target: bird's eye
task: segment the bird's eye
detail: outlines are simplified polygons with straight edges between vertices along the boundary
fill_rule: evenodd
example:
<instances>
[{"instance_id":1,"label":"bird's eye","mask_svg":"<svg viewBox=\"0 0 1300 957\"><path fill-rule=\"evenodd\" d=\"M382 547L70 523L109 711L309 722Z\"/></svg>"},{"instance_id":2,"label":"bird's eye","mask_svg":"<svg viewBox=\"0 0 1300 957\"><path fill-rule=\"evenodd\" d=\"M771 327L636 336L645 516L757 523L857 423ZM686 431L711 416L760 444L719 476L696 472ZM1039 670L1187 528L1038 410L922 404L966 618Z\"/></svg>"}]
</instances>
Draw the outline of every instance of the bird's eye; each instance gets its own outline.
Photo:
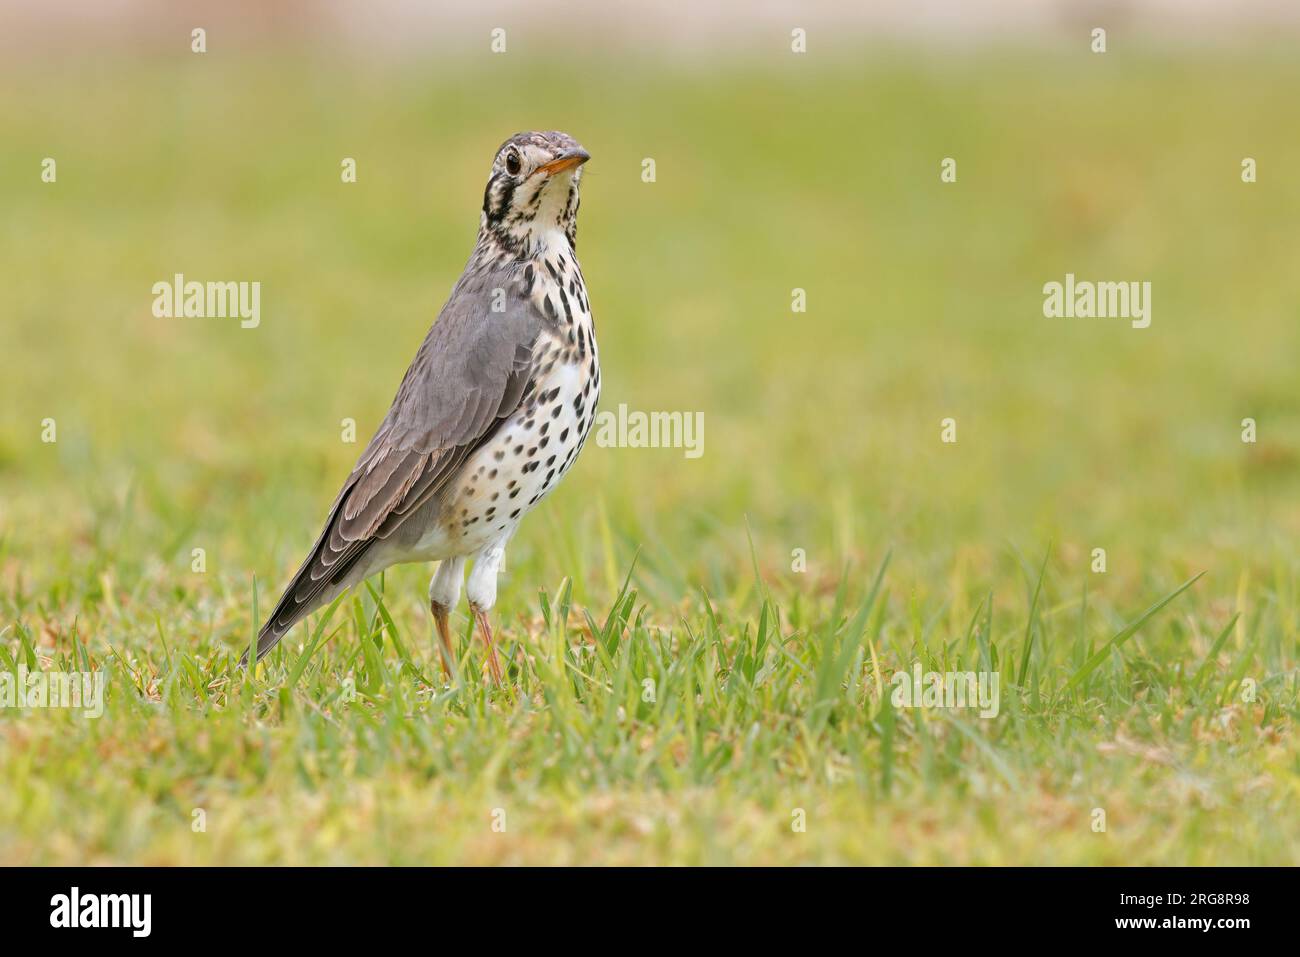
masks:
<instances>
[{"instance_id":1,"label":"bird's eye","mask_svg":"<svg viewBox=\"0 0 1300 957\"><path fill-rule=\"evenodd\" d=\"M505 161L505 168L510 175L518 175L522 167L522 163L520 155L516 151L512 150L506 154Z\"/></svg>"}]
</instances>

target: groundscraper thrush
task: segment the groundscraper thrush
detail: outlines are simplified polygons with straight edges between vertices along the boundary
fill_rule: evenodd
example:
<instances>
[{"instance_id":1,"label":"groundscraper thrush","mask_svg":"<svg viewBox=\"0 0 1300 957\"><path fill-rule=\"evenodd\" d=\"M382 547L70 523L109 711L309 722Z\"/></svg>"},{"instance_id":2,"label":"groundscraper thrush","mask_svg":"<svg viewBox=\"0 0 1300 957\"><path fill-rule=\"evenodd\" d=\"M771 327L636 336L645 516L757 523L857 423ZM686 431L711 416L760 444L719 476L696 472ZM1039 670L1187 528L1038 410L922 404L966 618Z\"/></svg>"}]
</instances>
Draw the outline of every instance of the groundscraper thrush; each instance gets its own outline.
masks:
<instances>
[{"instance_id":1,"label":"groundscraper thrush","mask_svg":"<svg viewBox=\"0 0 1300 957\"><path fill-rule=\"evenodd\" d=\"M523 517L551 491L572 465L591 428L601 386L592 312L575 250L580 177L589 155L572 137L560 132L527 132L510 137L497 151L485 192L477 241L464 272L406 372L390 409L332 504L323 531L259 632L256 653L259 660L299 621L363 579L397 563L439 561L428 592L446 670L452 654L448 615L459 599L466 560L474 560L465 592L487 650L488 665L495 682L503 680L488 615L493 606L505 550Z\"/></svg>"}]
</instances>

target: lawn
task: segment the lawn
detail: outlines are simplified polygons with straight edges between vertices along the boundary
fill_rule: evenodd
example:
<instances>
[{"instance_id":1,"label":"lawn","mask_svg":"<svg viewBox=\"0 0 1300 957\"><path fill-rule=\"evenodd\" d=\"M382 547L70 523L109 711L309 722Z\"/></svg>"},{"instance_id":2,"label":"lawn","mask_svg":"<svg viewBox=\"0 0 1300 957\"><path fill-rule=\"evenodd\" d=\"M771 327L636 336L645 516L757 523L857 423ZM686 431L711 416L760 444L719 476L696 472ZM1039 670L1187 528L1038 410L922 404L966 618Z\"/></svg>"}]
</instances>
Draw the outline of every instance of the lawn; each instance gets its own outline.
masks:
<instances>
[{"instance_id":1,"label":"lawn","mask_svg":"<svg viewBox=\"0 0 1300 957\"><path fill-rule=\"evenodd\" d=\"M103 671L108 684L101 718L53 708L0 709L0 863L1300 864L1300 756L1296 744L1300 602L1300 268L1300 130L1293 118L1300 63L1278 51L921 53L872 48L819 58L778 54L693 61L499 58L424 65L293 53L14 61L0 65L0 309L0 670ZM251 674L234 664L307 546L469 253L492 152L510 132L567 129L589 149L578 247L601 340L603 407L703 413L705 453L589 445L557 492L529 517L510 550L497 608L509 681L492 689L463 605L452 620L464 639L455 681L440 679L425 596L431 567L401 566L298 628ZM262 282L261 321L154 318L151 286L174 276ZM1152 282L1151 321L1043 317L1043 285L1065 278ZM892 675L922 669L998 673L1000 712L895 706ZM942 158L957 160L957 182L940 182ZM1258 182L1242 183L1242 158L1257 160ZM57 182L41 182L42 158L57 160ZM340 181L343 158L356 159L357 183Z\"/></svg>"}]
</instances>

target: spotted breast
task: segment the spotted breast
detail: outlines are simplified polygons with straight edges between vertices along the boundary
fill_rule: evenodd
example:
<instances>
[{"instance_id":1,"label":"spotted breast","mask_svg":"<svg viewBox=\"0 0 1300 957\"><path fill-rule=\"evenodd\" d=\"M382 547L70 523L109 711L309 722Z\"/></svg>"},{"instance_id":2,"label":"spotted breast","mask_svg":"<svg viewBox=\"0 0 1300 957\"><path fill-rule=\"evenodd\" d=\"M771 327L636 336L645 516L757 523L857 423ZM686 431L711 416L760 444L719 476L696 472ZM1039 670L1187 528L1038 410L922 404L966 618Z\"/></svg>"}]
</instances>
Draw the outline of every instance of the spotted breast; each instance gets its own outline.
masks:
<instances>
[{"instance_id":1,"label":"spotted breast","mask_svg":"<svg viewBox=\"0 0 1300 957\"><path fill-rule=\"evenodd\" d=\"M552 490L574 462L591 429L600 390L600 371L593 319L581 271L571 247L530 260L519 272L520 291L546 318L533 351L530 377L518 408L475 453L457 476L457 485L442 497L442 516L434 536L421 543L432 557L475 552L497 540L508 540L525 514Z\"/></svg>"}]
</instances>

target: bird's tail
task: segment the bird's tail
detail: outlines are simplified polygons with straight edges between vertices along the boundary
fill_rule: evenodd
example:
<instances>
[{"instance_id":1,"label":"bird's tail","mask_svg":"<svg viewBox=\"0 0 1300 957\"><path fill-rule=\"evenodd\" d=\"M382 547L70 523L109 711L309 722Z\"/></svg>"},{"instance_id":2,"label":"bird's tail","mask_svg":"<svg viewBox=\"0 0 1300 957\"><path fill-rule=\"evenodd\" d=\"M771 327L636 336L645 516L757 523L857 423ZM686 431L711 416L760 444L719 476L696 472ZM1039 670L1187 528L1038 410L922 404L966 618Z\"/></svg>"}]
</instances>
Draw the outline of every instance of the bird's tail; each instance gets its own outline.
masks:
<instances>
[{"instance_id":1,"label":"bird's tail","mask_svg":"<svg viewBox=\"0 0 1300 957\"><path fill-rule=\"evenodd\" d=\"M296 573L258 633L255 661L260 661L297 624L314 611L332 601L355 582L356 576L362 569L359 560L367 549L359 546L328 570L323 567L318 549L306 560ZM240 659L240 668L248 665L249 653L246 649Z\"/></svg>"},{"instance_id":2,"label":"bird's tail","mask_svg":"<svg viewBox=\"0 0 1300 957\"><path fill-rule=\"evenodd\" d=\"M260 661L281 639L297 622L296 620L287 625L280 625L273 614L263 625L258 634L256 649L256 660ZM245 649L240 659L239 664L241 668L247 666L249 658L249 650Z\"/></svg>"}]
</instances>

